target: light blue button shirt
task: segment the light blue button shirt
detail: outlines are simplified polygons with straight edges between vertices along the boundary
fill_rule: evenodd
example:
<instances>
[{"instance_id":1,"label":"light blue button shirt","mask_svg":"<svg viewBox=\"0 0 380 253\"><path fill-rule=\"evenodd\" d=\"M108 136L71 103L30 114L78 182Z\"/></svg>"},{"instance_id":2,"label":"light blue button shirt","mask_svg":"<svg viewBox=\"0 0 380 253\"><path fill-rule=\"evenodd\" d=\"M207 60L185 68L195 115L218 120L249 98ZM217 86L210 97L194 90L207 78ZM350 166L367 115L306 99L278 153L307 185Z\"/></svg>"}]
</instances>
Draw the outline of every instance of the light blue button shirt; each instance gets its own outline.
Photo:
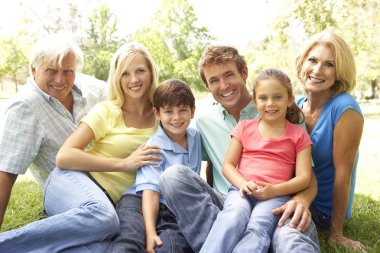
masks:
<instances>
[{"instance_id":1,"label":"light blue button shirt","mask_svg":"<svg viewBox=\"0 0 380 253\"><path fill-rule=\"evenodd\" d=\"M142 194L142 191L147 190L152 190L160 193L159 186L159 178L164 170L173 165L180 164L188 167L200 175L201 161L201 144L200 135L196 129L189 127L186 131L188 146L188 150L186 150L181 146L170 139L163 130L161 126L159 126L155 134L147 141L147 145L156 145L160 147L160 150L162 159L159 165L153 166L143 166L137 171L136 182L134 188L137 194ZM164 198L160 194L160 203L166 204Z\"/></svg>"}]
</instances>

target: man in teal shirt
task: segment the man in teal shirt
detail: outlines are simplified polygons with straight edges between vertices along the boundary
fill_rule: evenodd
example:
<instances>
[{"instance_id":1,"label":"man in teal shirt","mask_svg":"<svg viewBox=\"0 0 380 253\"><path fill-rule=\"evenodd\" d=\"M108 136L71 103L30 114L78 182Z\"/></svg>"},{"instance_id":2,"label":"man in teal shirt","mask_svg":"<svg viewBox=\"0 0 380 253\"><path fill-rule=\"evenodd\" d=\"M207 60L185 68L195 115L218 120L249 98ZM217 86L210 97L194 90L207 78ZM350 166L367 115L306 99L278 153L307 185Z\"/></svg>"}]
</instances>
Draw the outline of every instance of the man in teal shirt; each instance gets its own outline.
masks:
<instances>
[{"instance_id":1,"label":"man in teal shirt","mask_svg":"<svg viewBox=\"0 0 380 253\"><path fill-rule=\"evenodd\" d=\"M256 118L257 112L252 103L252 99L246 86L246 82L248 75L247 65L244 59L235 48L227 46L210 46L205 51L200 61L199 70L201 78L217 103L204 110L196 119L196 124L201 134L203 148L213 165L213 183L214 189L195 173L191 171L173 167L165 171L160 177L160 189L166 200L169 207L175 215L179 226L182 233L195 252L199 252L210 230L217 215L223 206L224 196L227 192L230 184L222 175L221 168L226 151L230 141L230 134L239 120ZM304 191L294 196L291 200L281 207L274 210L274 214L282 214L279 224L272 239L272 248L273 252L279 251L284 252L320 252L318 239L315 226L312 222L308 208L316 194L317 186L314 176L310 187Z\"/></svg>"}]
</instances>

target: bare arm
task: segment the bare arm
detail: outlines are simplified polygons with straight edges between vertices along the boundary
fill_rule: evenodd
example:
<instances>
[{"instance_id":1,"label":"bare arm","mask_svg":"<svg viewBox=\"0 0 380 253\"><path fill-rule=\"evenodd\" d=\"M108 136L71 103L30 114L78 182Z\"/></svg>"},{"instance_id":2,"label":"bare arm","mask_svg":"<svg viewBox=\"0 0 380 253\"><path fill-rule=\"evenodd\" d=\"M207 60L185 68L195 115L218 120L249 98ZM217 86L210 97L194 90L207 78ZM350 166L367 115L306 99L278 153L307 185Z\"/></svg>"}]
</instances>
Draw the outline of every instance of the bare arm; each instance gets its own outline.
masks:
<instances>
[{"instance_id":1,"label":"bare arm","mask_svg":"<svg viewBox=\"0 0 380 253\"><path fill-rule=\"evenodd\" d=\"M236 188L241 189L242 186L246 184L247 180L244 179L241 175L236 168L237 165L240 159L242 149L242 145L233 137L232 137L222 165L222 172L225 177L230 183L236 187Z\"/></svg>"},{"instance_id":2,"label":"bare arm","mask_svg":"<svg viewBox=\"0 0 380 253\"><path fill-rule=\"evenodd\" d=\"M272 213L277 215L282 214L278 224L279 226L283 226L288 218L292 216L291 220L289 224L290 227L296 227L300 231L305 231L309 226L311 222L311 215L309 209L311 203L315 197L317 193L317 180L313 171L311 181L309 187L293 196L291 200L286 203L282 206L273 210Z\"/></svg>"},{"instance_id":3,"label":"bare arm","mask_svg":"<svg viewBox=\"0 0 380 253\"><path fill-rule=\"evenodd\" d=\"M159 193L155 191L149 190L144 190L142 197L142 209L145 227L146 233L146 251L149 253L155 253L154 246L161 246L162 242L160 238L157 234L156 228L157 224L156 223L159 211L159 203L160 205L159 197Z\"/></svg>"},{"instance_id":4,"label":"bare arm","mask_svg":"<svg viewBox=\"0 0 380 253\"><path fill-rule=\"evenodd\" d=\"M17 174L13 174L0 171L0 229L2 224L3 220L7 207L10 197L13 186L16 180L18 175Z\"/></svg>"},{"instance_id":5,"label":"bare arm","mask_svg":"<svg viewBox=\"0 0 380 253\"><path fill-rule=\"evenodd\" d=\"M212 187L213 187L213 165L211 161L207 161L206 170L206 180L208 184Z\"/></svg>"},{"instance_id":6,"label":"bare arm","mask_svg":"<svg viewBox=\"0 0 380 253\"><path fill-rule=\"evenodd\" d=\"M344 112L338 122L334 130L333 149L333 159L335 170L335 177L333 195L333 202L331 222L330 233L330 239L344 246L356 249L363 249L365 245L347 238L343 234L343 229L349 196L352 173L362 134L364 124L363 119L358 112L350 109Z\"/></svg>"},{"instance_id":7,"label":"bare arm","mask_svg":"<svg viewBox=\"0 0 380 253\"><path fill-rule=\"evenodd\" d=\"M153 155L154 153L159 154L159 149L155 146L141 146L127 158L123 159L102 157L93 155L85 152L84 150L88 144L90 144L95 138L93 131L87 124L81 123L71 136L67 139L60 149L57 155L56 160L57 167L67 169L86 171L133 171L144 165L156 165L155 160L161 160L158 156Z\"/></svg>"}]
</instances>

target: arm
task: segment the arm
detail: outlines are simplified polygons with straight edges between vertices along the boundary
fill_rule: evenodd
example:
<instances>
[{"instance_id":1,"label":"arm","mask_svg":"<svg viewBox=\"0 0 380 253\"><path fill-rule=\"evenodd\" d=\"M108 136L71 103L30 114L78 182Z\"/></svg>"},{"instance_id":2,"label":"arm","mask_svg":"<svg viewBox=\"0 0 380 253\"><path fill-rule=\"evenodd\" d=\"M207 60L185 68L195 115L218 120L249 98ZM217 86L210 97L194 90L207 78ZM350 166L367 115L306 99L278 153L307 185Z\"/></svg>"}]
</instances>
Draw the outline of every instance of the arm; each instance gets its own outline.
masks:
<instances>
[{"instance_id":1,"label":"arm","mask_svg":"<svg viewBox=\"0 0 380 253\"><path fill-rule=\"evenodd\" d=\"M222 172L226 179L233 185L240 190L240 195L246 194L250 194L257 189L255 182L245 180L236 168L237 165L240 159L242 150L242 146L236 138L232 137L231 141L224 159L222 167Z\"/></svg>"},{"instance_id":2,"label":"arm","mask_svg":"<svg viewBox=\"0 0 380 253\"><path fill-rule=\"evenodd\" d=\"M161 246L162 242L160 238L157 234L156 227L156 223L158 215L160 202L159 199L159 193L155 191L149 190L144 190L142 197L142 209L145 227L146 233L146 251L149 253L153 253L155 252L154 248L157 246Z\"/></svg>"},{"instance_id":3,"label":"arm","mask_svg":"<svg viewBox=\"0 0 380 253\"><path fill-rule=\"evenodd\" d=\"M297 227L298 230L302 232L306 230L309 226L311 222L311 215L309 209L311 203L315 197L317 193L317 181L314 172L312 174L311 181L309 187L293 196L294 197L282 206L273 210L272 213L278 215L282 214L278 224L279 226L283 226L288 218L292 216L291 220L289 224L290 227Z\"/></svg>"},{"instance_id":4,"label":"arm","mask_svg":"<svg viewBox=\"0 0 380 253\"><path fill-rule=\"evenodd\" d=\"M206 180L208 184L212 187L213 187L213 165L211 161L207 161L206 170Z\"/></svg>"},{"instance_id":5,"label":"arm","mask_svg":"<svg viewBox=\"0 0 380 253\"><path fill-rule=\"evenodd\" d=\"M10 197L12 189L13 186L16 180L18 175L17 174L13 174L0 171L0 229L2 224L5 213Z\"/></svg>"},{"instance_id":6,"label":"arm","mask_svg":"<svg viewBox=\"0 0 380 253\"><path fill-rule=\"evenodd\" d=\"M93 131L86 123L81 123L71 136L67 139L58 152L56 159L56 165L60 168L85 171L133 171L144 165L156 165L155 160L161 160L158 156L152 154L160 154L157 146L142 146L140 147L128 157L124 159L101 157L90 154L84 151L87 145L91 143L95 138Z\"/></svg>"},{"instance_id":7,"label":"arm","mask_svg":"<svg viewBox=\"0 0 380 253\"><path fill-rule=\"evenodd\" d=\"M312 172L311 161L311 146L309 146L297 153L296 160L295 177L286 182L274 185L266 183L260 182L256 182L259 189L252 193L253 196L258 199L263 200L269 199L278 196L290 195L298 192L305 189L309 186L311 179Z\"/></svg>"},{"instance_id":8,"label":"arm","mask_svg":"<svg viewBox=\"0 0 380 253\"><path fill-rule=\"evenodd\" d=\"M333 202L331 222L330 233L330 240L334 241L341 245L351 247L357 250L365 247L359 242L351 240L343 235L343 228L345 220L345 216L347 208L350 189L350 183L353 169L361 138L363 129L363 119L359 113L351 109L344 112L338 122L334 130L333 147L333 159L335 170L335 177L333 195Z\"/></svg>"}]
</instances>

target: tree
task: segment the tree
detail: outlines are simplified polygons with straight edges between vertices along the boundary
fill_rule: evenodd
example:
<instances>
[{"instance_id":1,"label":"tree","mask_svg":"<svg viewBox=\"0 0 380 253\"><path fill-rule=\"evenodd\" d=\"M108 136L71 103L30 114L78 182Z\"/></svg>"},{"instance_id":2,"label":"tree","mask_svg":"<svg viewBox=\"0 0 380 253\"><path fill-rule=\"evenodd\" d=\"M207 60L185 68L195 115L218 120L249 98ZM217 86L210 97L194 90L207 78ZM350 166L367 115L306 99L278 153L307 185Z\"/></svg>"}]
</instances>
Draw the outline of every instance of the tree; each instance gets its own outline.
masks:
<instances>
[{"instance_id":1,"label":"tree","mask_svg":"<svg viewBox=\"0 0 380 253\"><path fill-rule=\"evenodd\" d=\"M118 39L115 35L117 28L117 18L106 5L103 4L94 10L89 18L89 28L87 31L87 37L82 47L85 57L85 63L83 72L94 76L102 80L107 80L108 76L110 59L114 53L119 47L123 41Z\"/></svg>"},{"instance_id":2,"label":"tree","mask_svg":"<svg viewBox=\"0 0 380 253\"><path fill-rule=\"evenodd\" d=\"M150 21L148 25L133 35L133 39L142 43L151 51L152 55L157 63L160 73L160 81L170 78L178 78L183 80L195 89L200 90L205 89L198 75L198 61L206 45L214 39L209 35L207 27L199 27L197 24L197 18L192 5L186 0L163 0L153 19Z\"/></svg>"},{"instance_id":3,"label":"tree","mask_svg":"<svg viewBox=\"0 0 380 253\"><path fill-rule=\"evenodd\" d=\"M380 8L380 2L377 0L311 0L307 1L299 0L288 0L289 3L280 16L277 17L273 25L272 33L263 41L265 50L260 52L276 64L281 59L285 59L279 55L294 55L288 59L288 66L294 66L295 54L310 35L317 33L323 30L333 30L339 34L345 39L352 49L356 60L357 72L357 88L362 94L365 90L369 90L371 85L377 84L376 80L380 75L380 53L378 43L380 39L380 17L377 12ZM277 51L273 51L274 47L278 42ZM375 93L370 96L375 98ZM376 86L373 91L377 91Z\"/></svg>"},{"instance_id":4,"label":"tree","mask_svg":"<svg viewBox=\"0 0 380 253\"><path fill-rule=\"evenodd\" d=\"M21 39L25 34L20 33L14 37L3 39L0 43L2 46L0 55L2 56L0 62L0 78L7 76L11 77L15 85L15 91L18 92L18 79L20 76L25 77L27 76L28 68L28 59L25 53L25 45L20 42L25 41ZM4 86L1 86L2 91Z\"/></svg>"}]
</instances>

